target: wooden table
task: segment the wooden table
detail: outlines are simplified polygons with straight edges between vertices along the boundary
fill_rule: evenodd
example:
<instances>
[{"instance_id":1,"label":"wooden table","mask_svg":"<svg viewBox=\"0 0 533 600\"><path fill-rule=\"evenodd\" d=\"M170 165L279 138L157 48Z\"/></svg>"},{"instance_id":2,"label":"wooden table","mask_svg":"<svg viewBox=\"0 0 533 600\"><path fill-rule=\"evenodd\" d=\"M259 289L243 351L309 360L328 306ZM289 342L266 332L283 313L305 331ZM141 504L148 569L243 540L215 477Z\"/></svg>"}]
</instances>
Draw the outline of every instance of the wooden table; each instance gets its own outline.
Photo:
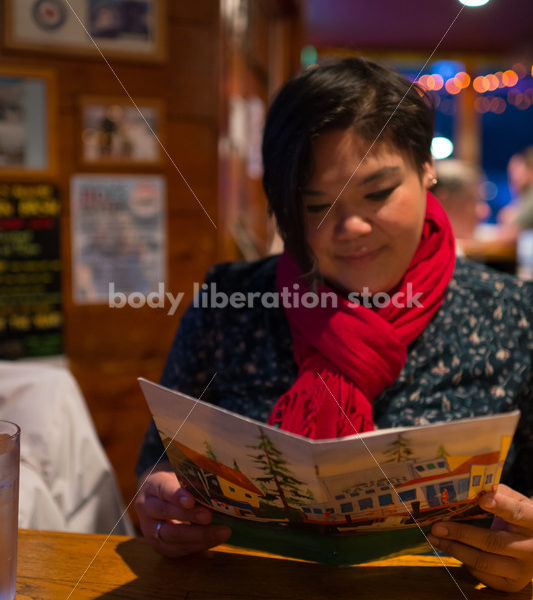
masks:
<instances>
[{"instance_id":1,"label":"wooden table","mask_svg":"<svg viewBox=\"0 0 533 600\"><path fill-rule=\"evenodd\" d=\"M224 546L203 555L190 556L174 561L158 556L144 539L113 536L104 544L107 536L21 530L19 534L19 551L17 600L91 599L224 600L262 600L369 599L450 600L533 599L531 584L519 594L507 595L492 591L477 584L453 558L444 559L461 590L456 585L437 557L408 556L360 566L339 568L283 559L273 556L239 550Z\"/></svg>"}]
</instances>

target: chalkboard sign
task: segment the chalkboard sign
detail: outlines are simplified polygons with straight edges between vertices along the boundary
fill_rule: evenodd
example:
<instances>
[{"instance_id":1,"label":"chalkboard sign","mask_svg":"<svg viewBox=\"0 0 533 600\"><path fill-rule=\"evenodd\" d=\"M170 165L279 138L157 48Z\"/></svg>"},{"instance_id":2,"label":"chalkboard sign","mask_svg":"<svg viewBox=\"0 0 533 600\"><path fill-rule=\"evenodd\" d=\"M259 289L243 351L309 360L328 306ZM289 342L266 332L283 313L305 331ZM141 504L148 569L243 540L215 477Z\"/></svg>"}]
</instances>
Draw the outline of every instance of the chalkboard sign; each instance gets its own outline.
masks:
<instances>
[{"instance_id":1,"label":"chalkboard sign","mask_svg":"<svg viewBox=\"0 0 533 600\"><path fill-rule=\"evenodd\" d=\"M62 353L62 322L60 236L60 217L61 207L56 187L46 184L26 184L0 184L0 358L7 359L56 355Z\"/></svg>"}]
</instances>

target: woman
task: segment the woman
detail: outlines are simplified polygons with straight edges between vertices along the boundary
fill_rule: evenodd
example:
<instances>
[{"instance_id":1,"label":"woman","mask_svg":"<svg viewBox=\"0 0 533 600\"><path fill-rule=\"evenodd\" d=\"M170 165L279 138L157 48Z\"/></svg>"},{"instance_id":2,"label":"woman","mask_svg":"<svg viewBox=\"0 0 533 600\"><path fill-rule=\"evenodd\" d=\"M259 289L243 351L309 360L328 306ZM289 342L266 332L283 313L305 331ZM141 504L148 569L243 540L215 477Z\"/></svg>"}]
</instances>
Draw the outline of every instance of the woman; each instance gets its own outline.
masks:
<instances>
[{"instance_id":1,"label":"woman","mask_svg":"<svg viewBox=\"0 0 533 600\"><path fill-rule=\"evenodd\" d=\"M227 408L313 438L337 437L378 427L412 425L507 411L520 406L523 414L515 440L514 459L504 478L509 485L483 497L483 507L507 521L506 531L486 531L457 523L436 524L432 530L432 544L462 560L482 582L507 591L523 588L533 576L533 501L533 476L527 462L533 448L533 417L528 401L532 392L532 287L462 259L455 261L453 232L443 210L427 190L435 181L430 149L434 114L424 93L391 69L364 59L351 59L307 70L284 86L269 111L263 139L264 187L284 241L285 253L251 263L229 263L215 266L206 277L206 290L262 294L291 289L334 292L336 307L306 309L289 302L278 308L253 307L228 309L190 307L183 318L162 378L162 384ZM161 553L172 557L205 549L229 539L229 529L210 525L211 511L196 505L190 495L179 487L168 463L159 461L156 472L150 472L164 451L152 423L145 440L138 465L141 487L136 504L142 530Z\"/></svg>"}]
</instances>

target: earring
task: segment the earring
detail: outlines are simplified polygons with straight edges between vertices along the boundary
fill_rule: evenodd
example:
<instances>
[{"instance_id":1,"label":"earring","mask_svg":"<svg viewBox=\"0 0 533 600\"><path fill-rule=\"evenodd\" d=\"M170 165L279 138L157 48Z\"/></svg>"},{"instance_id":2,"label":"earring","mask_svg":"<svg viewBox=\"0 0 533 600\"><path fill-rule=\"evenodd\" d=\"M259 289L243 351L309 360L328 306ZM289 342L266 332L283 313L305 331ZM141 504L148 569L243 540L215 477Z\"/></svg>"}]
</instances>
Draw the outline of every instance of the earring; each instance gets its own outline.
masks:
<instances>
[{"instance_id":1,"label":"earring","mask_svg":"<svg viewBox=\"0 0 533 600\"><path fill-rule=\"evenodd\" d=\"M438 182L438 181L437 177L433 177L429 179L429 182L431 187L437 184Z\"/></svg>"}]
</instances>

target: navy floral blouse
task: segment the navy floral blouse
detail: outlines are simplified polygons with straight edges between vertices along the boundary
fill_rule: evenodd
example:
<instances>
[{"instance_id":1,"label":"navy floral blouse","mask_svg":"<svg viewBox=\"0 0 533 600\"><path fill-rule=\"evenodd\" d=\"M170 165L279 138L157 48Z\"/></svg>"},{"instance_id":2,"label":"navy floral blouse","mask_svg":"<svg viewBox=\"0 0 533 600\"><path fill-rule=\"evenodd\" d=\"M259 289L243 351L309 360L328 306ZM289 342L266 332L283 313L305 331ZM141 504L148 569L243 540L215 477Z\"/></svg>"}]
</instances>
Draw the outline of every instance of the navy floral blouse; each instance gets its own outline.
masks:
<instances>
[{"instance_id":1,"label":"navy floral blouse","mask_svg":"<svg viewBox=\"0 0 533 600\"><path fill-rule=\"evenodd\" d=\"M533 335L533 283L523 281L459 257L445 300L433 319L423 332L408 348L408 358L397 380L373 401L373 411L376 428L411 426L505 412L520 407L522 415L502 481L529 496L533 495ZM293 356L292 338L283 308L264 308L258 300L253 308L203 308L191 305L183 317L166 362L161 384L196 397L204 393L202 399L261 421L266 421L275 402L296 380L298 369ZM227 292L274 292L278 255L248 263L222 263L210 268L205 283L216 285L216 290ZM137 466L137 476L157 461L164 450L152 421L145 437ZM201 295L196 302L201 305Z\"/></svg>"}]
</instances>

